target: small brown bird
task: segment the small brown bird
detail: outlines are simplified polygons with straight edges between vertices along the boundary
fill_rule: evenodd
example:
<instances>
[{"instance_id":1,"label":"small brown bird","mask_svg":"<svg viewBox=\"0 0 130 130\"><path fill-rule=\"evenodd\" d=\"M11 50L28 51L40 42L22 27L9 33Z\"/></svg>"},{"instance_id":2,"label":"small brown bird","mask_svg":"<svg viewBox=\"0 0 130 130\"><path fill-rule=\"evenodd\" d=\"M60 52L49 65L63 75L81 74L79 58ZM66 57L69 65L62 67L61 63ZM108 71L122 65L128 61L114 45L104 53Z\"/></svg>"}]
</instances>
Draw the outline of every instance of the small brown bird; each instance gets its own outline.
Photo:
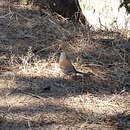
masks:
<instances>
[{"instance_id":1,"label":"small brown bird","mask_svg":"<svg viewBox=\"0 0 130 130\"><path fill-rule=\"evenodd\" d=\"M77 71L71 63L68 57L65 52L61 52L60 58L59 59L59 63L60 67L64 74L80 74L82 76L87 77L90 76L86 73L81 72Z\"/></svg>"}]
</instances>

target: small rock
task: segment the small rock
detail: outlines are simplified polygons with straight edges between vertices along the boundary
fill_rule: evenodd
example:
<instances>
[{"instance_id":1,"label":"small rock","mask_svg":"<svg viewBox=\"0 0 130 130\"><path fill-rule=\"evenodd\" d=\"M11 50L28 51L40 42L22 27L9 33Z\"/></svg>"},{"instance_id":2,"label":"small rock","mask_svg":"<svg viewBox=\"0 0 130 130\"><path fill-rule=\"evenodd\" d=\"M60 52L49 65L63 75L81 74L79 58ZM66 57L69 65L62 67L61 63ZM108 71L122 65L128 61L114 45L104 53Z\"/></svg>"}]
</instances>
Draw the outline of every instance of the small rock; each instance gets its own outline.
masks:
<instances>
[{"instance_id":1,"label":"small rock","mask_svg":"<svg viewBox=\"0 0 130 130\"><path fill-rule=\"evenodd\" d=\"M52 12L55 12L63 16L64 17L72 17L70 16L74 15L74 13L78 11L78 10L75 0L49 0L49 5Z\"/></svg>"}]
</instances>

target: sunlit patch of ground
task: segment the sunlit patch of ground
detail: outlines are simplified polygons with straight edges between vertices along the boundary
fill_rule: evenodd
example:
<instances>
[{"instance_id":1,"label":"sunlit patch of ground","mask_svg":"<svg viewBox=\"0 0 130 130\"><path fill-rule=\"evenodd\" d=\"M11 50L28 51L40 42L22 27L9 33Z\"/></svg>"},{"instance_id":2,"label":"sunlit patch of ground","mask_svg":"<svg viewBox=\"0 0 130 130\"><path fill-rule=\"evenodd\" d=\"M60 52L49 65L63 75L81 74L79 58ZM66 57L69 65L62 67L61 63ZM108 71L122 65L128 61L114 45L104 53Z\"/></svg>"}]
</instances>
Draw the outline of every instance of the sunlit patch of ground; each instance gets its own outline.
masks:
<instances>
[{"instance_id":1,"label":"sunlit patch of ground","mask_svg":"<svg viewBox=\"0 0 130 130\"><path fill-rule=\"evenodd\" d=\"M39 63L34 63L34 65L30 65L26 67L22 66L20 68L18 73L21 75L25 76L36 77L34 76L45 77L51 77L49 78L53 77L57 77L61 74L59 73L62 73L59 67L59 64L57 63L48 63L45 61L43 61Z\"/></svg>"},{"instance_id":2,"label":"sunlit patch of ground","mask_svg":"<svg viewBox=\"0 0 130 130\"><path fill-rule=\"evenodd\" d=\"M95 97L92 95L89 94L85 95L80 95L76 97L71 97L65 100L65 103L68 107L73 108L79 111L84 111L84 112L89 114L92 113L96 113L101 116L101 115L105 117L115 115L113 114L121 113L125 110L128 110L128 106L126 106L124 97L119 95L107 96L109 97L105 96L101 96L99 99L99 97ZM98 115L97 118L100 118Z\"/></svg>"}]
</instances>

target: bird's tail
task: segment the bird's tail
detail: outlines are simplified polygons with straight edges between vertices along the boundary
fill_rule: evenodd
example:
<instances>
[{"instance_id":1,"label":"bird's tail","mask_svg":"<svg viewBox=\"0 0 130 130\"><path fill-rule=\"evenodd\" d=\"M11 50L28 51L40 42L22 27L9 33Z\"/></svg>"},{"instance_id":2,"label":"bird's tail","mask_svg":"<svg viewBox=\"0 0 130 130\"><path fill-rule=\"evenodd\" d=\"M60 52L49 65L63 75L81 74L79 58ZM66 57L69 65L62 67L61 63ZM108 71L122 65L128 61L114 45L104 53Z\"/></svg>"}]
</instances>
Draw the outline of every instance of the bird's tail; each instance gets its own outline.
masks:
<instances>
[{"instance_id":1,"label":"bird's tail","mask_svg":"<svg viewBox=\"0 0 130 130\"><path fill-rule=\"evenodd\" d=\"M78 71L75 72L85 77L89 77L89 74Z\"/></svg>"}]
</instances>

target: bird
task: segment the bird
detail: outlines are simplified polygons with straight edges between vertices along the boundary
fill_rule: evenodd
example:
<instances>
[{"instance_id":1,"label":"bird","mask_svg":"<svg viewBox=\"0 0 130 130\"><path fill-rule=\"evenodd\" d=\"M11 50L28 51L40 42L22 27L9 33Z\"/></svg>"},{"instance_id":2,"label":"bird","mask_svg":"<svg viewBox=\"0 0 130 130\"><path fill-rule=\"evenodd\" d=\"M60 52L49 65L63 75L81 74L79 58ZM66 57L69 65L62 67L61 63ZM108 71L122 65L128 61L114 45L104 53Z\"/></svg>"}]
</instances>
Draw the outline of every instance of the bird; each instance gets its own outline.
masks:
<instances>
[{"instance_id":1,"label":"bird","mask_svg":"<svg viewBox=\"0 0 130 130\"><path fill-rule=\"evenodd\" d=\"M68 56L67 55L63 50L60 55L59 62L60 69L61 69L63 73L68 75L73 74L78 74L84 77L88 77L89 75L86 73L81 72L76 70L74 66L72 64Z\"/></svg>"}]
</instances>

